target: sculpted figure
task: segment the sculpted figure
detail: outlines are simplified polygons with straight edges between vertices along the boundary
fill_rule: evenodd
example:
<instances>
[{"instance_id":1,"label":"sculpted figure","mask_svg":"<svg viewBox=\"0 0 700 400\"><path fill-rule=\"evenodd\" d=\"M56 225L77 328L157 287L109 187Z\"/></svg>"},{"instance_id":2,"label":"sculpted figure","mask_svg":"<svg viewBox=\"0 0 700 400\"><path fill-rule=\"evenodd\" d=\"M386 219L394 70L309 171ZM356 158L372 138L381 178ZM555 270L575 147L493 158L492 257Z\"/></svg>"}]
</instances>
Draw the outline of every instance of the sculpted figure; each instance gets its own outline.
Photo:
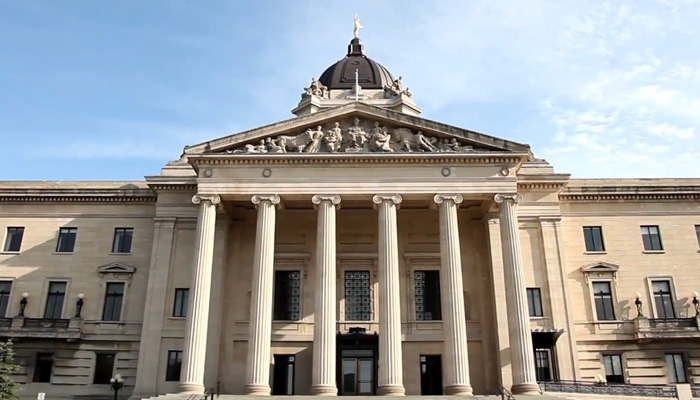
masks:
<instances>
[{"instance_id":1,"label":"sculpted figure","mask_svg":"<svg viewBox=\"0 0 700 400\"><path fill-rule=\"evenodd\" d=\"M367 134L364 130L360 125L360 120L356 117L353 122L353 126L348 129L348 137L350 144L350 148L354 150L359 150L365 147L368 138Z\"/></svg>"},{"instance_id":2,"label":"sculpted figure","mask_svg":"<svg viewBox=\"0 0 700 400\"><path fill-rule=\"evenodd\" d=\"M311 153L318 153L324 134L321 126L319 125L316 130L309 129L304 133L309 135L310 141L306 148L306 152Z\"/></svg>"},{"instance_id":3,"label":"sculpted figure","mask_svg":"<svg viewBox=\"0 0 700 400\"><path fill-rule=\"evenodd\" d=\"M335 122L334 127L326 133L324 137L324 141L327 147L330 152L337 152L340 148L342 140L342 131L339 122Z\"/></svg>"},{"instance_id":4,"label":"sculpted figure","mask_svg":"<svg viewBox=\"0 0 700 400\"><path fill-rule=\"evenodd\" d=\"M374 128L371 131L371 148L373 151L388 152L393 152L393 149L391 149L390 144L391 137L388 132L386 127L380 127L379 122L375 122Z\"/></svg>"},{"instance_id":5,"label":"sculpted figure","mask_svg":"<svg viewBox=\"0 0 700 400\"><path fill-rule=\"evenodd\" d=\"M304 88L304 92L303 97L308 97L313 95L314 96L325 97L328 89L325 85L321 84L320 81L313 77L311 83L308 88Z\"/></svg>"},{"instance_id":6,"label":"sculpted figure","mask_svg":"<svg viewBox=\"0 0 700 400\"><path fill-rule=\"evenodd\" d=\"M403 94L410 97L412 96L408 88L404 88L401 75L399 78L394 80L390 85L385 85L384 88L385 93L385 97L393 97L398 96Z\"/></svg>"},{"instance_id":7,"label":"sculpted figure","mask_svg":"<svg viewBox=\"0 0 700 400\"><path fill-rule=\"evenodd\" d=\"M268 137L265 141L267 150L267 152L272 153L286 153L286 151L283 147L279 146L277 140L271 139L273 138Z\"/></svg>"},{"instance_id":8,"label":"sculpted figure","mask_svg":"<svg viewBox=\"0 0 700 400\"><path fill-rule=\"evenodd\" d=\"M414 137L414 142L417 149L429 152L439 152L438 148L434 145L430 139L423 135L422 131L418 131ZM410 152L410 146L408 150Z\"/></svg>"}]
</instances>

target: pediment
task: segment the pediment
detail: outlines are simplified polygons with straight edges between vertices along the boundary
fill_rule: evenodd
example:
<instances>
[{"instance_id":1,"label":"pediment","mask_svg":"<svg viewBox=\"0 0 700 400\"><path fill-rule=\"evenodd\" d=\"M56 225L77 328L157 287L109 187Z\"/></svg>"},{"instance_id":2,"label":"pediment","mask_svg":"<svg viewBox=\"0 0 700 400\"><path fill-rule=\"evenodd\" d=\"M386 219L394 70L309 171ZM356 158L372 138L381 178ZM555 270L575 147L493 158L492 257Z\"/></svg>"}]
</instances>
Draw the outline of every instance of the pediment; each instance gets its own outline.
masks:
<instances>
[{"instance_id":1,"label":"pediment","mask_svg":"<svg viewBox=\"0 0 700 400\"><path fill-rule=\"evenodd\" d=\"M599 273L604 272L611 273L615 273L619 270L619 266L615 264L599 261L581 267L581 271L585 273L595 273L595 272Z\"/></svg>"},{"instance_id":2,"label":"pediment","mask_svg":"<svg viewBox=\"0 0 700 400\"><path fill-rule=\"evenodd\" d=\"M133 275L136 271L136 267L120 262L115 262L104 265L98 267L98 273L102 274L125 275Z\"/></svg>"},{"instance_id":3,"label":"pediment","mask_svg":"<svg viewBox=\"0 0 700 400\"><path fill-rule=\"evenodd\" d=\"M263 154L298 155L318 153L383 153L387 154L400 153L530 153L530 146L443 124L418 117L356 102L309 115L299 117L187 147L184 155L248 155Z\"/></svg>"}]
</instances>

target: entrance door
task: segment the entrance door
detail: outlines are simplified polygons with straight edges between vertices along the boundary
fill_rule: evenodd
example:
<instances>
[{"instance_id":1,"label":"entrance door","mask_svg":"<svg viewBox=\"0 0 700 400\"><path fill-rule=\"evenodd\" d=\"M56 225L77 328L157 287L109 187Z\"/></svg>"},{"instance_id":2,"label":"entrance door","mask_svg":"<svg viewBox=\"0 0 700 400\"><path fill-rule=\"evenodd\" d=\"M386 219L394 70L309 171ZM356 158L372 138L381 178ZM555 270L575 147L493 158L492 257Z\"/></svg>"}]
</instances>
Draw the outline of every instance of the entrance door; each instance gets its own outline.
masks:
<instances>
[{"instance_id":1,"label":"entrance door","mask_svg":"<svg viewBox=\"0 0 700 400\"><path fill-rule=\"evenodd\" d=\"M372 395L374 386L374 359L371 357L343 357L341 365L342 369L342 380L341 395Z\"/></svg>"},{"instance_id":2,"label":"entrance door","mask_svg":"<svg viewBox=\"0 0 700 400\"><path fill-rule=\"evenodd\" d=\"M421 355L420 358L421 386L421 395L443 395L442 378L442 364L440 355Z\"/></svg>"}]
</instances>

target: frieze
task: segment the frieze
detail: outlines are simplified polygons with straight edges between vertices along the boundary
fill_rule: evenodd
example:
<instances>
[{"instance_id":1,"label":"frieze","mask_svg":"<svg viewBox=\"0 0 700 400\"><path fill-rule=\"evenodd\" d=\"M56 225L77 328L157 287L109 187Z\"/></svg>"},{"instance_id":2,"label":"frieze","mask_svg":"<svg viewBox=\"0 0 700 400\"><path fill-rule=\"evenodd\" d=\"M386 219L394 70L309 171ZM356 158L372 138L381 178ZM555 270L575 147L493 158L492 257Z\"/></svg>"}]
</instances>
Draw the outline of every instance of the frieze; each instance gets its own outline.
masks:
<instances>
[{"instance_id":1,"label":"frieze","mask_svg":"<svg viewBox=\"0 0 700 400\"><path fill-rule=\"evenodd\" d=\"M457 138L440 138L402 127L394 128L384 126L377 122L362 120L356 118L350 122L338 121L324 127L320 125L306 130L296 135L282 135L261 139L258 144L249 144L225 151L230 154L247 154L330 153L457 153L488 152L484 149L476 149L471 146L465 145Z\"/></svg>"}]
</instances>

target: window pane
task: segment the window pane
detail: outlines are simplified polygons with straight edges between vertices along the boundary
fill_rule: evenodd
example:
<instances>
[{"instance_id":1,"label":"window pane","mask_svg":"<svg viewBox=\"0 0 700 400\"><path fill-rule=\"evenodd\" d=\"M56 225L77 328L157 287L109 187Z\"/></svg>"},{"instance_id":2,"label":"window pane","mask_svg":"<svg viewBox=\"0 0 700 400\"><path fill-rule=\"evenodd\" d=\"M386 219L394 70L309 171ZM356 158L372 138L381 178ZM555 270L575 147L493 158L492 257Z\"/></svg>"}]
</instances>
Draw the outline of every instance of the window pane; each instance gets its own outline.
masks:
<instances>
[{"instance_id":1,"label":"window pane","mask_svg":"<svg viewBox=\"0 0 700 400\"><path fill-rule=\"evenodd\" d=\"M669 281L653 281L652 286L656 310L658 318L675 318L675 313L672 295L671 293Z\"/></svg>"},{"instance_id":2,"label":"window pane","mask_svg":"<svg viewBox=\"0 0 700 400\"><path fill-rule=\"evenodd\" d=\"M133 232L133 228L116 228L113 242L113 246L112 253L128 253L131 251L131 247Z\"/></svg>"},{"instance_id":3,"label":"window pane","mask_svg":"<svg viewBox=\"0 0 700 400\"><path fill-rule=\"evenodd\" d=\"M103 315L103 321L119 321L121 316L121 312L124 289L124 283L108 283L107 285Z\"/></svg>"},{"instance_id":4,"label":"window pane","mask_svg":"<svg viewBox=\"0 0 700 400\"><path fill-rule=\"evenodd\" d=\"M24 228L22 227L7 227L7 233L3 251L16 252L20 251L23 236Z\"/></svg>"},{"instance_id":5,"label":"window pane","mask_svg":"<svg viewBox=\"0 0 700 400\"><path fill-rule=\"evenodd\" d=\"M441 313L440 282L439 271L415 271L414 276L416 316L416 320L420 321L441 320Z\"/></svg>"},{"instance_id":6,"label":"window pane","mask_svg":"<svg viewBox=\"0 0 700 400\"><path fill-rule=\"evenodd\" d=\"M300 271L275 271L274 294L274 305L273 314L275 320L280 320L297 321L300 319L301 277Z\"/></svg>"},{"instance_id":7,"label":"window pane","mask_svg":"<svg viewBox=\"0 0 700 400\"><path fill-rule=\"evenodd\" d=\"M182 359L182 351L169 351L168 356L166 374L166 381L180 381L180 375Z\"/></svg>"},{"instance_id":8,"label":"window pane","mask_svg":"<svg viewBox=\"0 0 700 400\"><path fill-rule=\"evenodd\" d=\"M541 294L539 288L527 288L529 314L531 317L535 316L543 316L541 301Z\"/></svg>"},{"instance_id":9,"label":"window pane","mask_svg":"<svg viewBox=\"0 0 700 400\"><path fill-rule=\"evenodd\" d=\"M95 384L109 384L113 374L114 365L115 361L115 354L97 354L96 357L95 370L93 382Z\"/></svg>"},{"instance_id":10,"label":"window pane","mask_svg":"<svg viewBox=\"0 0 700 400\"><path fill-rule=\"evenodd\" d=\"M641 226L641 230L644 247L645 250L659 251L664 249L662 245L659 231L658 226Z\"/></svg>"},{"instance_id":11,"label":"window pane","mask_svg":"<svg viewBox=\"0 0 700 400\"><path fill-rule=\"evenodd\" d=\"M372 292L370 275L370 271L345 271L345 320L368 321L372 319Z\"/></svg>"},{"instance_id":12,"label":"window pane","mask_svg":"<svg viewBox=\"0 0 700 400\"><path fill-rule=\"evenodd\" d=\"M7 310L9 302L9 298L11 290L12 285L12 281L0 281L0 317L7 317Z\"/></svg>"},{"instance_id":13,"label":"window pane","mask_svg":"<svg viewBox=\"0 0 700 400\"><path fill-rule=\"evenodd\" d=\"M586 245L586 251L605 251L604 247L602 235L602 227L584 227L584 237Z\"/></svg>"},{"instance_id":14,"label":"window pane","mask_svg":"<svg viewBox=\"0 0 700 400\"><path fill-rule=\"evenodd\" d=\"M686 383L687 381L685 372L685 368L682 355L680 354L675 354L673 355L674 361L676 374L678 383Z\"/></svg>"},{"instance_id":15,"label":"window pane","mask_svg":"<svg viewBox=\"0 0 700 400\"><path fill-rule=\"evenodd\" d=\"M189 289L176 289L175 293L175 297L173 315L175 317L186 317L187 313Z\"/></svg>"},{"instance_id":16,"label":"window pane","mask_svg":"<svg viewBox=\"0 0 700 400\"><path fill-rule=\"evenodd\" d=\"M61 228L59 232L59 237L56 252L73 252L77 233L77 228Z\"/></svg>"},{"instance_id":17,"label":"window pane","mask_svg":"<svg viewBox=\"0 0 700 400\"><path fill-rule=\"evenodd\" d=\"M698 240L698 244L700 247L700 225L696 225L695 227L697 242Z\"/></svg>"},{"instance_id":18,"label":"window pane","mask_svg":"<svg viewBox=\"0 0 700 400\"><path fill-rule=\"evenodd\" d=\"M609 282L594 282L593 287L594 301L596 309L597 319L600 320L615 320L611 290Z\"/></svg>"},{"instance_id":19,"label":"window pane","mask_svg":"<svg viewBox=\"0 0 700 400\"><path fill-rule=\"evenodd\" d=\"M53 364L53 353L37 353L32 381L39 383L50 383L51 379Z\"/></svg>"},{"instance_id":20,"label":"window pane","mask_svg":"<svg viewBox=\"0 0 700 400\"><path fill-rule=\"evenodd\" d=\"M49 291L47 295L47 300L45 309L44 318L51 319L60 319L62 315L64 301L67 283L63 282L49 282Z\"/></svg>"},{"instance_id":21,"label":"window pane","mask_svg":"<svg viewBox=\"0 0 700 400\"><path fill-rule=\"evenodd\" d=\"M615 355L603 355L603 361L606 379L607 382L612 383L624 383L624 378L622 370L622 364L620 355L615 354Z\"/></svg>"}]
</instances>

